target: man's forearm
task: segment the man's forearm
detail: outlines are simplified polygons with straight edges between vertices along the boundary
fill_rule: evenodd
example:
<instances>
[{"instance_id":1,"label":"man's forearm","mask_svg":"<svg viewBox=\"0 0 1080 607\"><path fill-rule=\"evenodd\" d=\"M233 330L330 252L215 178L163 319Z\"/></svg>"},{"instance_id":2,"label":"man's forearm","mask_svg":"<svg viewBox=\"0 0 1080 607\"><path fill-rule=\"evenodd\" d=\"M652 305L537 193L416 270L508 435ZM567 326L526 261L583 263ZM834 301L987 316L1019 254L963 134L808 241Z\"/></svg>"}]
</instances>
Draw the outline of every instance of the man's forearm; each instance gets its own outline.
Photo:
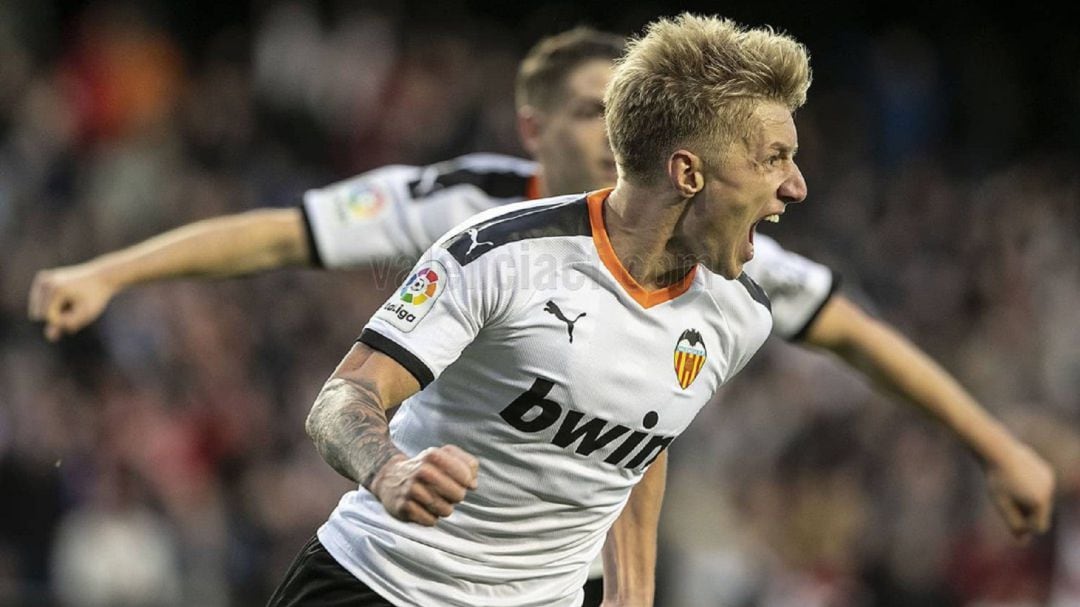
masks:
<instances>
[{"instance_id":1,"label":"man's forearm","mask_svg":"<svg viewBox=\"0 0 1080 607\"><path fill-rule=\"evenodd\" d=\"M1054 472L1047 462L1016 438L986 411L946 372L915 346L886 324L870 318L849 301L841 298L828 303L807 335L810 342L830 348L875 379L884 387L899 394L942 422L982 461L988 476L988 488L992 501L1015 536L1022 539L1044 532L1049 526L1053 510Z\"/></svg>"},{"instance_id":2,"label":"man's forearm","mask_svg":"<svg viewBox=\"0 0 1080 607\"><path fill-rule=\"evenodd\" d=\"M808 342L831 349L872 379L880 386L904 398L940 421L953 432L981 459L994 459L997 449L1013 441L1010 433L981 407L978 403L953 377L908 340L887 325L869 317L848 301L840 299L834 309L827 308L819 319L822 327L813 326L808 334ZM830 326L844 328L840 330L830 330Z\"/></svg>"},{"instance_id":3,"label":"man's forearm","mask_svg":"<svg viewBox=\"0 0 1080 607\"><path fill-rule=\"evenodd\" d=\"M169 231L127 248L100 256L86 264L119 290L135 284L185 276L233 276L307 262L309 254L302 218L298 209L266 209L200 221Z\"/></svg>"},{"instance_id":4,"label":"man's forearm","mask_svg":"<svg viewBox=\"0 0 1080 607\"><path fill-rule=\"evenodd\" d=\"M389 434L387 418L378 392L372 384L362 381L352 381L339 378L331 378L320 392L306 421L305 427L323 459L340 474L369 489L378 471L392 458L402 453L392 444Z\"/></svg>"},{"instance_id":5,"label":"man's forearm","mask_svg":"<svg viewBox=\"0 0 1080 607\"><path fill-rule=\"evenodd\" d=\"M633 489L627 503L619 517L609 530L603 550L604 570L604 593L605 605L632 605L636 607L652 605L655 588L656 544L657 529L666 481L667 455L666 450L650 466L641 480Z\"/></svg>"},{"instance_id":6,"label":"man's forearm","mask_svg":"<svg viewBox=\"0 0 1080 607\"><path fill-rule=\"evenodd\" d=\"M1011 440L1011 436L998 421L991 417L955 379L907 340L885 326L878 325L873 329L877 334L857 353L873 364L877 381L890 390L899 394L939 420L952 431L978 456L985 459L994 457L993 449L1004 440Z\"/></svg>"}]
</instances>

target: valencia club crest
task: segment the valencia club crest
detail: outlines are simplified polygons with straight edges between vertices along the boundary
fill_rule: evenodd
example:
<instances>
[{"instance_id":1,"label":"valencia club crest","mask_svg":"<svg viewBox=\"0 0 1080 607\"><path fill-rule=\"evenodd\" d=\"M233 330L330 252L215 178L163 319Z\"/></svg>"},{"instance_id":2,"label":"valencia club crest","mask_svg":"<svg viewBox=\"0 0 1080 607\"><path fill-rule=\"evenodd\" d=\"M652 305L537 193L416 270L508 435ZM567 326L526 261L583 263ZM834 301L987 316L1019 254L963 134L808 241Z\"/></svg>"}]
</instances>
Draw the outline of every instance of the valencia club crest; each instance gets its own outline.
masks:
<instances>
[{"instance_id":1,"label":"valencia club crest","mask_svg":"<svg viewBox=\"0 0 1080 607\"><path fill-rule=\"evenodd\" d=\"M706 348L701 335L697 330L687 329L682 333L677 341L674 352L674 367L677 379L682 389L686 389L694 382L707 358Z\"/></svg>"}]
</instances>

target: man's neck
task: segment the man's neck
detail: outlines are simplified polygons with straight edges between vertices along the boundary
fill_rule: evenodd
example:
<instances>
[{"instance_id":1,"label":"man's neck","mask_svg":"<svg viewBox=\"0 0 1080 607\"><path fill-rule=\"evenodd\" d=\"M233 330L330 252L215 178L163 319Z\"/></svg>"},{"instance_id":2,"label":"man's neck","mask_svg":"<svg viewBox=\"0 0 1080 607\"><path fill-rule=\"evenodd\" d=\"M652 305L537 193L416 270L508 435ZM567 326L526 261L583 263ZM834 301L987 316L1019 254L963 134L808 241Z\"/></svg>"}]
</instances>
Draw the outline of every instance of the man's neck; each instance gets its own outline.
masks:
<instances>
[{"instance_id":1,"label":"man's neck","mask_svg":"<svg viewBox=\"0 0 1080 607\"><path fill-rule=\"evenodd\" d=\"M679 282L698 262L691 252L677 237L678 226L688 206L687 199L680 197L668 188L655 188L620 182L604 203L603 214L606 231L617 258L638 284L649 290L664 288Z\"/></svg>"}]
</instances>

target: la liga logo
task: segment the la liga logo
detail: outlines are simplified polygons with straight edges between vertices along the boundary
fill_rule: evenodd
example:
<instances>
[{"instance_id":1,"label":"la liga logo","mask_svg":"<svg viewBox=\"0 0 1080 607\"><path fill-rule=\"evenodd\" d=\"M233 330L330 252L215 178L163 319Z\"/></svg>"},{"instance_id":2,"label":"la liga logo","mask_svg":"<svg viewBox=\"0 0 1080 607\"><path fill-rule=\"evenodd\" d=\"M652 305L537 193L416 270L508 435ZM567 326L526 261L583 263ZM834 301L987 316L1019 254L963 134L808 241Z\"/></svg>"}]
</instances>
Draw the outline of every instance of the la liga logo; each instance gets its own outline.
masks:
<instances>
[{"instance_id":1,"label":"la liga logo","mask_svg":"<svg viewBox=\"0 0 1080 607\"><path fill-rule=\"evenodd\" d=\"M439 275L430 267L425 267L420 269L407 280L399 292L399 297L401 301L408 303L414 306L419 306L435 295L438 289Z\"/></svg>"},{"instance_id":2,"label":"la liga logo","mask_svg":"<svg viewBox=\"0 0 1080 607\"><path fill-rule=\"evenodd\" d=\"M377 216L385 206L387 196L372 184L360 183L345 193L339 201L339 210L343 220L347 222L361 222L369 220Z\"/></svg>"},{"instance_id":3,"label":"la liga logo","mask_svg":"<svg viewBox=\"0 0 1080 607\"><path fill-rule=\"evenodd\" d=\"M410 332L434 307L437 299L446 288L450 277L445 267L437 259L431 259L421 264L418 268L403 284L396 296L392 295L376 315L402 332Z\"/></svg>"}]
</instances>

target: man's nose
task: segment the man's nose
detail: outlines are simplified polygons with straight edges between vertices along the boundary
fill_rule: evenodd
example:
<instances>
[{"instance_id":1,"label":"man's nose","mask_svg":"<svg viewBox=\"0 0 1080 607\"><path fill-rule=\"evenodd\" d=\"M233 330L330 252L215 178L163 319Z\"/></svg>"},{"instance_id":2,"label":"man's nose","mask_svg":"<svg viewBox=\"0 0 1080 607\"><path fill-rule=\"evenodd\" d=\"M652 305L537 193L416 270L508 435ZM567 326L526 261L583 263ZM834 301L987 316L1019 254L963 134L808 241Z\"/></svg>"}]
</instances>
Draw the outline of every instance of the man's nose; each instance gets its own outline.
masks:
<instances>
[{"instance_id":1,"label":"man's nose","mask_svg":"<svg viewBox=\"0 0 1080 607\"><path fill-rule=\"evenodd\" d=\"M807 195L807 186L804 178L800 170L796 164L794 168L793 172L781 185L778 192L778 197L786 203L793 203L802 202Z\"/></svg>"}]
</instances>

